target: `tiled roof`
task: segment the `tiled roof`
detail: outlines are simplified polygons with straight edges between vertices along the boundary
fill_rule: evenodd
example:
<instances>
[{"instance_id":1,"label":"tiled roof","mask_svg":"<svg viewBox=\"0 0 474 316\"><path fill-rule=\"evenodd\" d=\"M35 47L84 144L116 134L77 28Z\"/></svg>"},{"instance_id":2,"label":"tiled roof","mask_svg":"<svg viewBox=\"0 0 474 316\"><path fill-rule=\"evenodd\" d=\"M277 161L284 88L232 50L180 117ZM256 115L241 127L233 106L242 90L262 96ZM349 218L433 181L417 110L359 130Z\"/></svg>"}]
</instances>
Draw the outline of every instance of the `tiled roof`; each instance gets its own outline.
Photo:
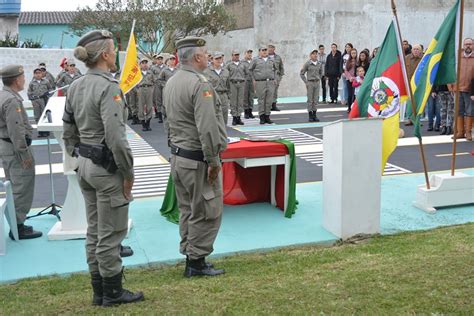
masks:
<instances>
[{"instance_id":1,"label":"tiled roof","mask_svg":"<svg viewBox=\"0 0 474 316\"><path fill-rule=\"evenodd\" d=\"M20 25L35 24L70 24L75 16L76 12L72 11L46 11L42 12L38 11L34 11L30 12L20 12L19 23Z\"/></svg>"}]
</instances>

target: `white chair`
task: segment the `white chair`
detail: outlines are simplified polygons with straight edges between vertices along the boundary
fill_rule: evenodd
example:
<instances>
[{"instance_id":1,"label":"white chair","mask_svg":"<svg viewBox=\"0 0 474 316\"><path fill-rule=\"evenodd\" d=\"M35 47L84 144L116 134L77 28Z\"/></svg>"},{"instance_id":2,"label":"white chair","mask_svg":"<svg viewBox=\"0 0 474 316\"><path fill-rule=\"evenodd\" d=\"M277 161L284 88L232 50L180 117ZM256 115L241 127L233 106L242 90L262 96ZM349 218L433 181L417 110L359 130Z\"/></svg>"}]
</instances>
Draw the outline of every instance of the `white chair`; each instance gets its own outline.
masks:
<instances>
[{"instance_id":1,"label":"white chair","mask_svg":"<svg viewBox=\"0 0 474 316\"><path fill-rule=\"evenodd\" d=\"M4 218L6 217L8 223L13 234L15 240L19 240L15 209L12 189L10 181L6 181L4 182L0 181L0 185L3 186L6 194L5 198L0 198L0 256L6 254L6 244L7 232L5 232L5 227Z\"/></svg>"}]
</instances>

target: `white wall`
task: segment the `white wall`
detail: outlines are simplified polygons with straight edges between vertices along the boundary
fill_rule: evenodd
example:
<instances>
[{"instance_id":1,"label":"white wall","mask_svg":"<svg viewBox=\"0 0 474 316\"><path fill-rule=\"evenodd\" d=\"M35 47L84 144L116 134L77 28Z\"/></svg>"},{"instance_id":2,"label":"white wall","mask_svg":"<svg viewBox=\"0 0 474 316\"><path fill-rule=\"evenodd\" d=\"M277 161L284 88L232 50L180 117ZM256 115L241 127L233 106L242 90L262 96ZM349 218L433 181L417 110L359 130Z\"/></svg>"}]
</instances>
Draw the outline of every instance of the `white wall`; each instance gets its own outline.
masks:
<instances>
[{"instance_id":1,"label":"white wall","mask_svg":"<svg viewBox=\"0 0 474 316\"><path fill-rule=\"evenodd\" d=\"M380 45L392 18L392 12L389 0L267 0L254 0L254 28L234 31L227 34L207 38L209 50L221 50L229 56L230 50L234 48L242 51L249 46L255 48L258 44L273 42L277 47L276 51L283 57L287 74L282 81L279 95L284 96L300 96L306 94L304 85L299 76L299 70L308 57L310 51L320 44L324 44L329 52L330 43L335 42L342 48L346 42L351 42L359 50L366 48L372 49ZM421 43L427 46L455 1L451 0L396 0L402 36L411 43ZM474 0L465 0L464 37L474 37Z\"/></svg>"}]
</instances>

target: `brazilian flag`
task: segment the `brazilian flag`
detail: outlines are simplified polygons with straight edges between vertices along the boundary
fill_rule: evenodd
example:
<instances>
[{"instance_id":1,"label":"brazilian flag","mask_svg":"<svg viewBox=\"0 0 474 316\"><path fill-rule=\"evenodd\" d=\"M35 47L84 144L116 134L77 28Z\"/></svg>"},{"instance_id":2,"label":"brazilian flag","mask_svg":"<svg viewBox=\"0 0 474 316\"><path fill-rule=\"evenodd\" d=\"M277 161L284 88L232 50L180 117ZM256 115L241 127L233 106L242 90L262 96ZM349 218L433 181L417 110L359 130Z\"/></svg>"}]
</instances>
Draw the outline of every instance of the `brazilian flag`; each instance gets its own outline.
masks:
<instances>
[{"instance_id":1,"label":"brazilian flag","mask_svg":"<svg viewBox=\"0 0 474 316\"><path fill-rule=\"evenodd\" d=\"M414 119L415 125L415 136L421 139L420 126L420 119L432 89L433 85L440 85L452 83L456 82L456 39L458 38L460 6L460 0L457 0L455 4L449 12L429 45L412 78L410 83L413 93L416 106L416 115ZM413 121L413 116L411 112L411 108L407 109Z\"/></svg>"}]
</instances>

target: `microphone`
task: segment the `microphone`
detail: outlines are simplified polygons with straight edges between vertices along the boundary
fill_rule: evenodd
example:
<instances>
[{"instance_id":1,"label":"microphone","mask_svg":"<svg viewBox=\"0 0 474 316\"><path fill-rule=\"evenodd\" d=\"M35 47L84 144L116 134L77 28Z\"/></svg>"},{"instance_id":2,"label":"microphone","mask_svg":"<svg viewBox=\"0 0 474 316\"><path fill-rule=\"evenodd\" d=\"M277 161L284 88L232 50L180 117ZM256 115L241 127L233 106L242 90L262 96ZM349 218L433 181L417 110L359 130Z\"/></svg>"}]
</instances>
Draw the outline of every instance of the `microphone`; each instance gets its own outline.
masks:
<instances>
[{"instance_id":1,"label":"microphone","mask_svg":"<svg viewBox=\"0 0 474 316\"><path fill-rule=\"evenodd\" d=\"M48 109L45 113L47 118L48 123L52 123L52 117L51 110Z\"/></svg>"}]
</instances>

